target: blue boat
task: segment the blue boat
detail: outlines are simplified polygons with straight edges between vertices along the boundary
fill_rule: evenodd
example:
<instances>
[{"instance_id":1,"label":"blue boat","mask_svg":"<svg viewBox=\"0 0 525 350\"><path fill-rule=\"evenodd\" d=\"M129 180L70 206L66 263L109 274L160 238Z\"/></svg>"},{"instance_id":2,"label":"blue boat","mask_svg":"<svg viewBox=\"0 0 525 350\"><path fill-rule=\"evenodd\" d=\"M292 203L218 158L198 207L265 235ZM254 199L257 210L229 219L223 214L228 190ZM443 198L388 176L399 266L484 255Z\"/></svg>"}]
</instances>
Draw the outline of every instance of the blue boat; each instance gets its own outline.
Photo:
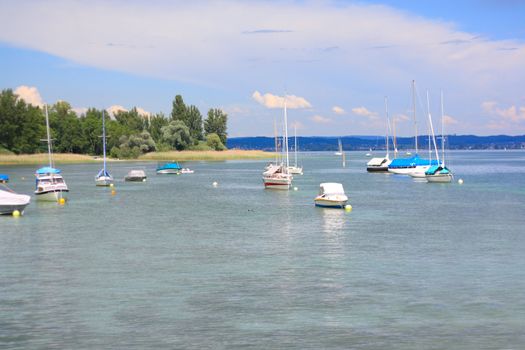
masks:
<instances>
[{"instance_id":1,"label":"blue boat","mask_svg":"<svg viewBox=\"0 0 525 350\"><path fill-rule=\"evenodd\" d=\"M438 160L431 160L420 158L417 154L413 157L407 158L397 158L393 160L388 167L388 171L397 174L407 174L414 171L418 167L424 167L435 166L439 165Z\"/></svg>"},{"instance_id":2,"label":"blue boat","mask_svg":"<svg viewBox=\"0 0 525 350\"><path fill-rule=\"evenodd\" d=\"M5 183L9 182L9 176L5 174L0 174L0 183Z\"/></svg>"},{"instance_id":3,"label":"blue boat","mask_svg":"<svg viewBox=\"0 0 525 350\"><path fill-rule=\"evenodd\" d=\"M162 165L158 166L156 170L157 174L177 174L177 175L181 173L182 167L176 162L172 162L170 163L166 163Z\"/></svg>"}]
</instances>

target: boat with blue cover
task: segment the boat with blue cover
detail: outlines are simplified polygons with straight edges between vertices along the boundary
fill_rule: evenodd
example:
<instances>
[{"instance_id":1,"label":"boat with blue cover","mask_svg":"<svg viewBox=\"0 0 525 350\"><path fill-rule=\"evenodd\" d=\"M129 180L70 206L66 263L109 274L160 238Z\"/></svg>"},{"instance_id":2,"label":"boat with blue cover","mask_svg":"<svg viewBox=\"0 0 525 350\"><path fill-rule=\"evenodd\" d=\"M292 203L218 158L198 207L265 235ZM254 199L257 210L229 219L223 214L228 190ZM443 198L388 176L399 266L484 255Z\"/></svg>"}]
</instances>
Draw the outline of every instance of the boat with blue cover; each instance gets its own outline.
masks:
<instances>
[{"instance_id":1,"label":"boat with blue cover","mask_svg":"<svg viewBox=\"0 0 525 350\"><path fill-rule=\"evenodd\" d=\"M9 182L9 176L5 174L0 174L0 183L5 183Z\"/></svg>"},{"instance_id":2,"label":"boat with blue cover","mask_svg":"<svg viewBox=\"0 0 525 350\"><path fill-rule=\"evenodd\" d=\"M156 170L157 174L177 174L177 175L181 173L182 167L176 162L169 162L171 163L166 163L159 166L158 166Z\"/></svg>"}]
</instances>

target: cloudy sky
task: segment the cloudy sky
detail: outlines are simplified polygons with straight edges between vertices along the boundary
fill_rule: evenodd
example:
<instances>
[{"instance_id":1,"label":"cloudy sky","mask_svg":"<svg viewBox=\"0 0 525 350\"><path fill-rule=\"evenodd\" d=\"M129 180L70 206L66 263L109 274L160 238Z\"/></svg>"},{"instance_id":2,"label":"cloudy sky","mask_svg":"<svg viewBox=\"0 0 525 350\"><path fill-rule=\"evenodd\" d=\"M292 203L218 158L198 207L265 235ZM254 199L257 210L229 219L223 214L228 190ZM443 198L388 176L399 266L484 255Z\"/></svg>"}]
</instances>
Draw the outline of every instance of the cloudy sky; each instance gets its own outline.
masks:
<instances>
[{"instance_id":1,"label":"cloudy sky","mask_svg":"<svg viewBox=\"0 0 525 350\"><path fill-rule=\"evenodd\" d=\"M272 135L274 119L282 117L282 104L286 95L289 118L301 135L383 135L385 128L384 100L387 95L390 116L397 121L396 127L400 135L412 136L412 110L411 81L415 79L417 90L417 115L422 128L426 113L426 95L429 91L431 115L437 119L441 116L439 96L443 89L447 131L451 133L487 135L500 134L525 134L525 0L459 0L450 5L438 0L414 1L167 1L114 0L110 1L18 1L0 0L0 89L12 88L29 102L37 104L67 100L78 112L88 107L126 109L136 106L147 112L169 114L174 96L181 93L187 103L197 105L203 114L211 107L219 107L229 113L229 136Z\"/></svg>"}]
</instances>

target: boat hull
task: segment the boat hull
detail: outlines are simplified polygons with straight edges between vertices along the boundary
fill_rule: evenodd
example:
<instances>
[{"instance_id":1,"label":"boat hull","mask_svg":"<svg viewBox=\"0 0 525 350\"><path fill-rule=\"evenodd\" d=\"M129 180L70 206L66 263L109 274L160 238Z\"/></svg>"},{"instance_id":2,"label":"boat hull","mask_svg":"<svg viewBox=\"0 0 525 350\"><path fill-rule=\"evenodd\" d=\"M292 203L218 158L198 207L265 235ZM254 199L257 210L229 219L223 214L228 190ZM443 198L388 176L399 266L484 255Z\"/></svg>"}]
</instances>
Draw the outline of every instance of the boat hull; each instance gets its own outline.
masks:
<instances>
[{"instance_id":1,"label":"boat hull","mask_svg":"<svg viewBox=\"0 0 525 350\"><path fill-rule=\"evenodd\" d=\"M29 202L25 204L6 204L0 205L0 215L10 215L16 210L18 210L22 215L24 211L26 206L30 203Z\"/></svg>"},{"instance_id":2,"label":"boat hull","mask_svg":"<svg viewBox=\"0 0 525 350\"><path fill-rule=\"evenodd\" d=\"M162 169L155 172L158 174L166 174L177 175L181 173L181 171L176 169Z\"/></svg>"},{"instance_id":3,"label":"boat hull","mask_svg":"<svg viewBox=\"0 0 525 350\"><path fill-rule=\"evenodd\" d=\"M57 201L61 198L67 199L68 194L69 190L48 190L50 191L35 192L36 199L40 201Z\"/></svg>"},{"instance_id":4,"label":"boat hull","mask_svg":"<svg viewBox=\"0 0 525 350\"><path fill-rule=\"evenodd\" d=\"M263 182L266 190L267 189L284 190L289 190L291 186L292 181L291 178L280 178L282 179L276 178L265 178L267 177L263 178Z\"/></svg>"},{"instance_id":5,"label":"boat hull","mask_svg":"<svg viewBox=\"0 0 525 350\"><path fill-rule=\"evenodd\" d=\"M426 178L427 182L432 183L451 183L453 178L451 174L436 174L434 175L426 175Z\"/></svg>"},{"instance_id":6,"label":"boat hull","mask_svg":"<svg viewBox=\"0 0 525 350\"><path fill-rule=\"evenodd\" d=\"M319 199L317 198L314 200L315 206L319 207L328 208L337 208L342 209L346 206L347 202L347 200L335 200Z\"/></svg>"},{"instance_id":7,"label":"boat hull","mask_svg":"<svg viewBox=\"0 0 525 350\"><path fill-rule=\"evenodd\" d=\"M381 172L385 173L389 172L388 166L368 166L367 169L368 172Z\"/></svg>"},{"instance_id":8,"label":"boat hull","mask_svg":"<svg viewBox=\"0 0 525 350\"><path fill-rule=\"evenodd\" d=\"M126 176L125 179L125 181L130 182L145 182L147 177L130 177Z\"/></svg>"},{"instance_id":9,"label":"boat hull","mask_svg":"<svg viewBox=\"0 0 525 350\"><path fill-rule=\"evenodd\" d=\"M114 179L111 177L102 176L97 178L96 177L95 182L96 186L109 186L114 183Z\"/></svg>"}]
</instances>

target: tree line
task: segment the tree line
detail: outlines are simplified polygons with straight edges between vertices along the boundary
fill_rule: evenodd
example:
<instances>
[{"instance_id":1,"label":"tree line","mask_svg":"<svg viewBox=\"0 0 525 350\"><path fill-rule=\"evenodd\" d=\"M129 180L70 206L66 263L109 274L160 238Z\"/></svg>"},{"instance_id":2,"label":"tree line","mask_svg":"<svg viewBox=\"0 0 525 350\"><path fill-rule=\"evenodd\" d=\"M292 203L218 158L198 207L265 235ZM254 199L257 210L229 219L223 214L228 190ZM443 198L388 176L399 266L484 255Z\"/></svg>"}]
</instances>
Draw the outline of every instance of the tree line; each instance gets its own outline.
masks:
<instances>
[{"instance_id":1,"label":"tree line","mask_svg":"<svg viewBox=\"0 0 525 350\"><path fill-rule=\"evenodd\" d=\"M118 111L111 116L106 112L107 149L113 158L135 158L146 152L177 150L224 150L227 140L227 114L216 108L209 109L205 120L196 106L185 104L181 95L177 95L173 101L171 114L168 118L162 113L146 116L139 114L136 108L126 111ZM29 154L47 151L47 146L41 140L46 138L45 118L44 109L27 103L16 95L10 88L0 92L0 147L17 154ZM102 110L91 108L81 115L77 115L68 102L60 101L47 107L54 152L99 155L103 152L101 139L102 131Z\"/></svg>"}]
</instances>

